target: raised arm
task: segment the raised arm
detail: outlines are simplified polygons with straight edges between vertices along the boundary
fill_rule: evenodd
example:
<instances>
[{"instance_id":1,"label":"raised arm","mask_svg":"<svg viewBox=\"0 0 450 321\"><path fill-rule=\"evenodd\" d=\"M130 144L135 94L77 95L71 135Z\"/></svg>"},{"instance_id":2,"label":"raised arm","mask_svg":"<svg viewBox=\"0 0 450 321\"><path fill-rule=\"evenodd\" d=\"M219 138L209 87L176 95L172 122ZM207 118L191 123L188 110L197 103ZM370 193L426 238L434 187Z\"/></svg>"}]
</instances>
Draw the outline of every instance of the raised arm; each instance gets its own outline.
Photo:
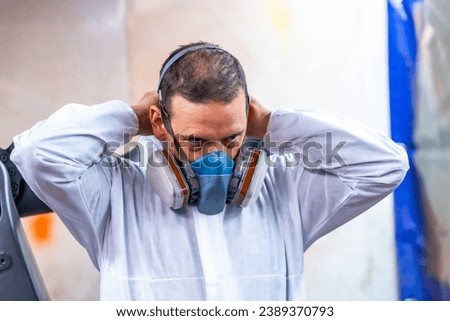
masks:
<instances>
[{"instance_id":1,"label":"raised arm","mask_svg":"<svg viewBox=\"0 0 450 321\"><path fill-rule=\"evenodd\" d=\"M407 155L404 148L385 136L355 120L343 116L319 112L278 110L272 113L268 127L268 135L266 139L266 147L270 147L272 152L286 155L287 166L296 167L292 173L296 176L293 180L298 191L298 204L301 214L305 249L309 247L314 241L365 211L391 193L402 181L409 167Z\"/></svg>"},{"instance_id":2,"label":"raised arm","mask_svg":"<svg viewBox=\"0 0 450 321\"><path fill-rule=\"evenodd\" d=\"M131 107L121 101L112 101L98 105L88 106L76 104L70 104L63 107L48 118L14 138L15 148L10 159L15 163L24 178L36 195L58 214L74 236L87 250L94 263L98 267L97 257L101 250L101 243L102 235L109 213L111 167L101 166L108 148L115 147L129 139L138 132L138 121L136 114Z\"/></svg>"}]
</instances>

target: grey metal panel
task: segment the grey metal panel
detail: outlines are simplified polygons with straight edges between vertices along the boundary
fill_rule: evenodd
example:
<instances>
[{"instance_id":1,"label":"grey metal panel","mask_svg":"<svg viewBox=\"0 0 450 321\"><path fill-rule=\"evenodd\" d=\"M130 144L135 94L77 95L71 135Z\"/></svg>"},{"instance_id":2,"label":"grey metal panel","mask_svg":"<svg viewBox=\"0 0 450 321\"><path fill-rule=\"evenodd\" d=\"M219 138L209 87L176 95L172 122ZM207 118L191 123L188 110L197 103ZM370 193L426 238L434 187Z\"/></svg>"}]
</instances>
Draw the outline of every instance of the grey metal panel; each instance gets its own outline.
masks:
<instances>
[{"instance_id":1,"label":"grey metal panel","mask_svg":"<svg viewBox=\"0 0 450 321\"><path fill-rule=\"evenodd\" d=\"M28 243L26 236L22 228L17 210L15 206L10 187L9 173L3 163L0 161L0 203L1 207L0 220L0 300L48 300L49 298Z\"/></svg>"}]
</instances>

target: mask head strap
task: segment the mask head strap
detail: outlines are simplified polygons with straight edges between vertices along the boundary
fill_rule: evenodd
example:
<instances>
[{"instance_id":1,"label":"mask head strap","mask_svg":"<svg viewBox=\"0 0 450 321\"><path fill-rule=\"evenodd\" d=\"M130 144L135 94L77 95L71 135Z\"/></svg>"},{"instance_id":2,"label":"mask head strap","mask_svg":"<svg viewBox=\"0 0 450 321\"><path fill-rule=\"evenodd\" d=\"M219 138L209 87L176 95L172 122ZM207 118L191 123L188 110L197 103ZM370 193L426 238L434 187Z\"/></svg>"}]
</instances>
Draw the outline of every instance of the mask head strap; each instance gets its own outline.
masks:
<instances>
[{"instance_id":1,"label":"mask head strap","mask_svg":"<svg viewBox=\"0 0 450 321\"><path fill-rule=\"evenodd\" d=\"M221 50L219 51L228 52L223 49L217 46L209 44L201 44L186 48L178 52L171 58L169 60L163 67L161 71L158 83L157 90L159 101L159 105L162 111L163 115L163 121L165 117L168 121L166 127L166 121L164 124L169 133L169 134L173 136L173 131L170 122L170 116L168 111L162 103L162 98L161 85L165 75L173 64L189 53L199 50L204 49ZM248 112L249 103L250 101L249 96L247 90L245 94L246 95L247 111Z\"/></svg>"},{"instance_id":2,"label":"mask head strap","mask_svg":"<svg viewBox=\"0 0 450 321\"><path fill-rule=\"evenodd\" d=\"M190 47L189 47L182 50L177 53L164 65L160 74L160 76L157 89L160 101L162 100L161 89L161 84L165 75L169 69L174 63L187 54L201 49L213 49L220 50L224 51L224 50L216 46L215 46L208 44L202 44Z\"/></svg>"},{"instance_id":3,"label":"mask head strap","mask_svg":"<svg viewBox=\"0 0 450 321\"><path fill-rule=\"evenodd\" d=\"M200 186L196 175L191 167L187 157L181 148L179 142L176 140L170 120L170 115L166 107L162 102L162 98L161 85L165 75L173 64L189 53L199 50L204 49L220 50L226 52L226 51L219 47L209 44L201 44L186 48L178 52L172 57L169 60L162 68L159 79L157 88L159 103L162 113L162 119L165 127L169 134L172 138L181 160L183 163L189 185L191 189L189 204L192 205L196 203L199 196ZM238 172L234 172L232 181L235 182L240 176ZM249 101L249 96L246 90L246 97L247 111L248 113ZM227 198L231 201L231 195ZM237 185L237 181L236 184L233 183L232 185Z\"/></svg>"},{"instance_id":4,"label":"mask head strap","mask_svg":"<svg viewBox=\"0 0 450 321\"><path fill-rule=\"evenodd\" d=\"M202 44L190 47L189 47L182 50L177 53L171 58L169 60L163 67L159 79L157 89L159 101L159 105L161 109L162 113L163 122L168 132L174 139L177 148L180 150L178 142L175 139L172 127L170 121L170 115L167 109L162 103L162 98L161 85L165 75L172 65L184 56L189 53L202 49L211 49L224 50L218 47L208 44Z\"/></svg>"},{"instance_id":5,"label":"mask head strap","mask_svg":"<svg viewBox=\"0 0 450 321\"><path fill-rule=\"evenodd\" d=\"M214 49L223 50L217 47L207 44L202 44L183 49L174 55L163 67L159 78L157 90L158 93L159 103L162 113L162 119L165 127L169 134L172 138L174 142L177 151L184 166L184 169L186 173L186 177L191 190L189 200L189 204L192 205L196 203L199 196L200 188L197 176L194 172L189 162L187 157L181 148L180 143L176 140L171 124L170 119L170 115L166 107L162 103L161 84L165 75L172 65L180 59L187 54L197 50L204 49Z\"/></svg>"}]
</instances>

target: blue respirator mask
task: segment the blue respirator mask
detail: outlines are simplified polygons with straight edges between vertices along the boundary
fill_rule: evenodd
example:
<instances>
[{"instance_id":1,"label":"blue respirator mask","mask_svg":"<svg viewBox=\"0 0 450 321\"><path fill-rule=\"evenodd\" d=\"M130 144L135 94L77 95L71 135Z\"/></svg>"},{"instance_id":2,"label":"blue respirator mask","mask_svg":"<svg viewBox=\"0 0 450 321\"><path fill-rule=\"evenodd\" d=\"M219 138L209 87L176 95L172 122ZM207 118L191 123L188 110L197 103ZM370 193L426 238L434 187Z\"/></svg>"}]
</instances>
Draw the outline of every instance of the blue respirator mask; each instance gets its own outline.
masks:
<instances>
[{"instance_id":1,"label":"blue respirator mask","mask_svg":"<svg viewBox=\"0 0 450 321\"><path fill-rule=\"evenodd\" d=\"M150 156L152 160L147 166L146 175L148 181L165 205L174 209L179 209L186 205L197 206L199 213L213 215L222 212L226 204L234 204L244 207L254 202L259 196L268 167L266 157L266 151L260 147L260 142L247 140L244 144L235 161L222 151L217 151L209 153L190 163L186 162L181 166L171 153L164 149L155 149ZM158 164L157 167L151 164Z\"/></svg>"},{"instance_id":2,"label":"blue respirator mask","mask_svg":"<svg viewBox=\"0 0 450 321\"><path fill-rule=\"evenodd\" d=\"M197 206L199 212L211 215L220 213L228 202L244 207L255 201L259 195L267 171L266 152L261 146L261 142L248 140L244 143L235 161L222 151L217 151L207 154L192 162L188 162L178 143L175 139L170 121L170 116L162 103L161 84L165 74L174 63L187 54L202 49L224 50L218 47L207 44L202 44L183 49L174 55L162 68L158 85L158 92L163 121L166 129L174 139L175 146L179 152L181 165L167 149L155 149L150 156L153 160L147 165L146 175L147 179L164 204L174 209L179 209L186 205ZM150 163L159 165L153 167Z\"/></svg>"},{"instance_id":3,"label":"blue respirator mask","mask_svg":"<svg viewBox=\"0 0 450 321\"><path fill-rule=\"evenodd\" d=\"M197 201L197 205L199 212L207 214L213 214L220 213L223 209L227 199L229 183L236 163L225 153L222 151L216 151L207 154L191 163L191 166L193 170L197 175L200 187L200 193Z\"/></svg>"}]
</instances>

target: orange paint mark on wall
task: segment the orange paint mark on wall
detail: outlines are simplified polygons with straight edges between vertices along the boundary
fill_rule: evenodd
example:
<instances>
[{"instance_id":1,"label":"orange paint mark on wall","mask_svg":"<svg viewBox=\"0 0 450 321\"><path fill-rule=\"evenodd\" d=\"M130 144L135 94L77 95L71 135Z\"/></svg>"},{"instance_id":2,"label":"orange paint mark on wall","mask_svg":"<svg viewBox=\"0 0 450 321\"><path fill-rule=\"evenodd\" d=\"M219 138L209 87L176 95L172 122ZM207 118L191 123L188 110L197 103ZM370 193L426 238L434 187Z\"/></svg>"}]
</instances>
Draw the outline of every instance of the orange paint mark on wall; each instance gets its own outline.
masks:
<instances>
[{"instance_id":1,"label":"orange paint mark on wall","mask_svg":"<svg viewBox=\"0 0 450 321\"><path fill-rule=\"evenodd\" d=\"M53 229L55 217L54 218L55 213L48 213L46 214L42 214L31 217L30 220L29 230L31 238L36 243L41 245L49 243L52 239L53 235Z\"/></svg>"},{"instance_id":2,"label":"orange paint mark on wall","mask_svg":"<svg viewBox=\"0 0 450 321\"><path fill-rule=\"evenodd\" d=\"M268 11L272 19L274 24L279 32L283 33L288 32L292 24L292 14L290 10L289 4L286 0L282 1L278 0L266 0L266 6Z\"/></svg>"}]
</instances>

